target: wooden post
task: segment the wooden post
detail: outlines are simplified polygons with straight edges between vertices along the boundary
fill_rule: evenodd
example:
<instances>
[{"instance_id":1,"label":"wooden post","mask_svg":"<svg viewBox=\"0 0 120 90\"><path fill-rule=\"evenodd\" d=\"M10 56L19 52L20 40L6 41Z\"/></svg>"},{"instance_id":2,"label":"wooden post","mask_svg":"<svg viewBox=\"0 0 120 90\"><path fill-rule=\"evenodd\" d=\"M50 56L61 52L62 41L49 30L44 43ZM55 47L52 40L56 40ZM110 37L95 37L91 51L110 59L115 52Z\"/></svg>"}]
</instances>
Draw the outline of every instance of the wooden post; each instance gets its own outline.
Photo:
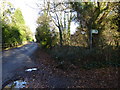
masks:
<instances>
[{"instance_id":1,"label":"wooden post","mask_svg":"<svg viewBox=\"0 0 120 90\"><path fill-rule=\"evenodd\" d=\"M90 50L92 50L92 28L90 31Z\"/></svg>"}]
</instances>

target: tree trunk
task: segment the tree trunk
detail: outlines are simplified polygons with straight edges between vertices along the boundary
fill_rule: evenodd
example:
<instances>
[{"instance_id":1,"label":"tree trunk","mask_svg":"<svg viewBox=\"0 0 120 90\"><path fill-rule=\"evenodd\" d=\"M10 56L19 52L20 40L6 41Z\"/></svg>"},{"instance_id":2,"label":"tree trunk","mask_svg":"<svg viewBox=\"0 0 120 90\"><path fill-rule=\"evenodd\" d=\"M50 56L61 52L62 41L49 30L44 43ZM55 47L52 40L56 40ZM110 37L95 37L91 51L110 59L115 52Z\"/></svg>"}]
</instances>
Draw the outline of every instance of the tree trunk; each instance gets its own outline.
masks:
<instances>
[{"instance_id":1,"label":"tree trunk","mask_svg":"<svg viewBox=\"0 0 120 90\"><path fill-rule=\"evenodd\" d=\"M60 25L58 28L59 28L59 32L60 40L60 46L64 45L63 44L62 32Z\"/></svg>"}]
</instances>

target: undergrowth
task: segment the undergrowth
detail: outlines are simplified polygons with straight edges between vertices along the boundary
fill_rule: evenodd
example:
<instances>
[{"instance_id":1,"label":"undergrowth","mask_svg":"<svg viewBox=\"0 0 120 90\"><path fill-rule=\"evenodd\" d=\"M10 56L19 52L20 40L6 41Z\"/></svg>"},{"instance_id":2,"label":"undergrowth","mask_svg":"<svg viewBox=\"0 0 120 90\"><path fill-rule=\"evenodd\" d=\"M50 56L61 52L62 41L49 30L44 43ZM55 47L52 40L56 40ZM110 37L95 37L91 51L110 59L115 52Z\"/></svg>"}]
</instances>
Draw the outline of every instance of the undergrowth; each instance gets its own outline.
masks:
<instances>
[{"instance_id":1,"label":"undergrowth","mask_svg":"<svg viewBox=\"0 0 120 90\"><path fill-rule=\"evenodd\" d=\"M69 69L74 70L76 67L81 68L88 69L97 68L108 67L110 66L115 67L119 67L120 65L120 61L119 54L120 54L118 49L113 49L113 47L107 47L103 49L94 48L91 50L90 50L86 48L81 47L69 46L64 46L62 47L55 47L48 51L57 63L58 64L57 68L60 68L64 70Z\"/></svg>"}]
</instances>

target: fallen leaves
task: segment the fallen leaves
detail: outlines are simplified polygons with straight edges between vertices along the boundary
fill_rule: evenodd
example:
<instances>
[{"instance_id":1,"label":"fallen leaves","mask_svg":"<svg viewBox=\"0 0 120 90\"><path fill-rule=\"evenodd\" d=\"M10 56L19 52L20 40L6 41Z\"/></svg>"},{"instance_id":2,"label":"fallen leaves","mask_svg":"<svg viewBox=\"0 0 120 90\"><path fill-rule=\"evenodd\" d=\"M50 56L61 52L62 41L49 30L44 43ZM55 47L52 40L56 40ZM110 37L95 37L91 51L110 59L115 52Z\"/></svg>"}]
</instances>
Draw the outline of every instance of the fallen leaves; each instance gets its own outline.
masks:
<instances>
[{"instance_id":1,"label":"fallen leaves","mask_svg":"<svg viewBox=\"0 0 120 90\"><path fill-rule=\"evenodd\" d=\"M76 66L72 65L70 66L74 68L74 70L66 70L64 71L58 68L56 68L57 65L53 59L46 53L42 50L38 50L36 53L37 57L35 61L38 63L39 71L38 69L37 73L34 73L32 77L32 73L29 77L27 76L26 75L27 80L29 83L30 84L26 87L37 88L62 88L62 86L65 86L67 88L117 88L119 87L118 83L119 75L118 70L120 70L120 68L116 67L109 67L96 69L84 70L86 69L77 68ZM52 82L53 79L56 82ZM64 83L65 85L62 84ZM53 85L54 84L56 85Z\"/></svg>"}]
</instances>

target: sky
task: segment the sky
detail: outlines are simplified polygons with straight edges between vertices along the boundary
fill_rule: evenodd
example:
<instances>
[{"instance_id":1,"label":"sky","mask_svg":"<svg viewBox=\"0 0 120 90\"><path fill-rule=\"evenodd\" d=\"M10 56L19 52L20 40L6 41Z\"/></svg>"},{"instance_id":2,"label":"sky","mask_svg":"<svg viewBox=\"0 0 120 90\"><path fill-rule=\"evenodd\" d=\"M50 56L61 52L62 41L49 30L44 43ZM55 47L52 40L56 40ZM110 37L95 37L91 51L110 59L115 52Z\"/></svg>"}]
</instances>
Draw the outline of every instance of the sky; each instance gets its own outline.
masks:
<instances>
[{"instance_id":1,"label":"sky","mask_svg":"<svg viewBox=\"0 0 120 90\"><path fill-rule=\"evenodd\" d=\"M6 0L10 2L14 5L15 8L20 8L22 12L23 16L27 26L30 28L33 33L35 33L36 29L37 26L36 21L38 17L38 12L39 14L40 9L37 7L36 2L38 3L38 1L41 5L43 2L43 0ZM75 32L76 26L79 26L73 22L71 24L71 34L73 34Z\"/></svg>"},{"instance_id":2,"label":"sky","mask_svg":"<svg viewBox=\"0 0 120 90\"><path fill-rule=\"evenodd\" d=\"M22 12L23 16L27 26L30 27L31 30L34 34L37 24L36 26L36 21L38 17L38 15L39 9L37 7L35 2L38 0L7 0L10 2L14 5L15 8L20 8Z\"/></svg>"}]
</instances>

